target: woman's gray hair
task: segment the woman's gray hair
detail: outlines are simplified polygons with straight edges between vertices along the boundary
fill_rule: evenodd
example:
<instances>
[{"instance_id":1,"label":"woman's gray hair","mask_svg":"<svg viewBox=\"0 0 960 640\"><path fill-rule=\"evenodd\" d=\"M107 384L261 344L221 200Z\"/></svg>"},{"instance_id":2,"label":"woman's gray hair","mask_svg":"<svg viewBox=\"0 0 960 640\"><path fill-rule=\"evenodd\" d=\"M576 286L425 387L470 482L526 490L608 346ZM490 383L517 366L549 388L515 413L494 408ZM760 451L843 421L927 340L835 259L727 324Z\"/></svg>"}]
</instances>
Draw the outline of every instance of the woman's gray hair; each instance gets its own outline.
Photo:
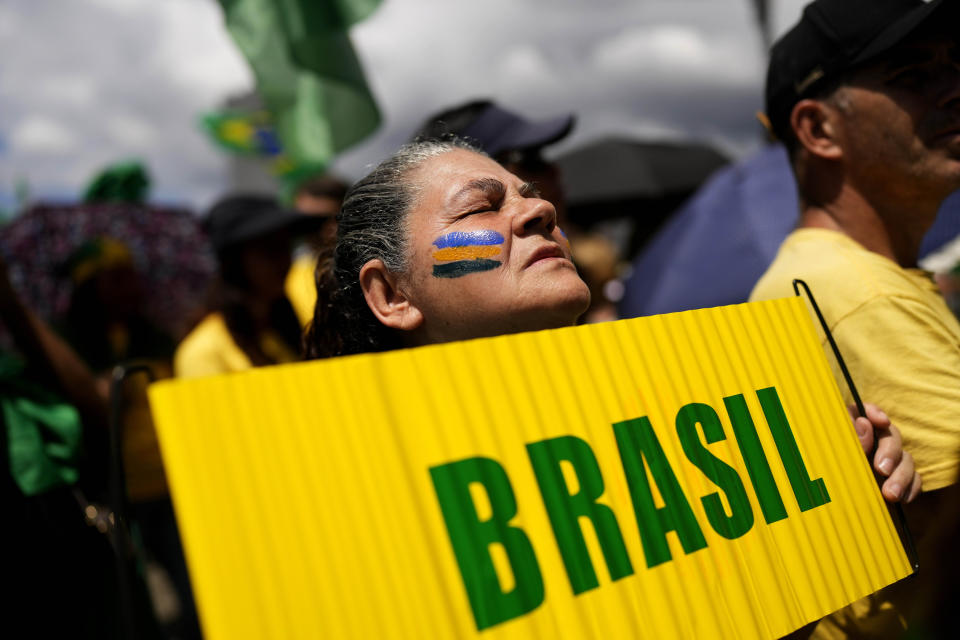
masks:
<instances>
[{"instance_id":1,"label":"woman's gray hair","mask_svg":"<svg viewBox=\"0 0 960 640\"><path fill-rule=\"evenodd\" d=\"M367 306L359 282L359 271L369 260L380 259L390 271L399 273L407 270L409 254L408 214L419 194L418 183L410 175L427 160L457 149L462 149L482 153L475 147L455 136L439 140L415 141L404 146L349 189L338 217L337 243L331 254L320 259L316 274L318 296L313 321L305 337L305 349L307 356L316 358L393 349L402 345L399 336L379 322Z\"/></svg>"}]
</instances>

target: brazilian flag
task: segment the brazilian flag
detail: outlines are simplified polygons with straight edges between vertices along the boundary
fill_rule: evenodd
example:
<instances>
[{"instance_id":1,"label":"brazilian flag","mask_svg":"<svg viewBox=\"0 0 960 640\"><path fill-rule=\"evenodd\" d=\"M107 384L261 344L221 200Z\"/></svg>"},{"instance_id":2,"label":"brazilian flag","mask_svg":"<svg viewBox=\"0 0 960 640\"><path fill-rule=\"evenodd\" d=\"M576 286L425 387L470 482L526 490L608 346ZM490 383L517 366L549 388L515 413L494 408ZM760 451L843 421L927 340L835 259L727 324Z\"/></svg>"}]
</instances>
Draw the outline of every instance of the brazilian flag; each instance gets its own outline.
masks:
<instances>
[{"instance_id":1,"label":"brazilian flag","mask_svg":"<svg viewBox=\"0 0 960 640\"><path fill-rule=\"evenodd\" d=\"M271 173L280 179L282 187L281 197L287 202L291 201L297 187L302 181L323 172L328 164L329 159L295 161L284 151L269 113L264 110L245 111L240 109L207 113L201 117L201 124L214 141L226 151L237 154L257 156L268 160Z\"/></svg>"},{"instance_id":2,"label":"brazilian flag","mask_svg":"<svg viewBox=\"0 0 960 640\"><path fill-rule=\"evenodd\" d=\"M275 156L282 153L282 147L268 112L261 110L256 111L230 110L205 114L202 118L203 126L215 141L226 150L235 153L260 156Z\"/></svg>"}]
</instances>

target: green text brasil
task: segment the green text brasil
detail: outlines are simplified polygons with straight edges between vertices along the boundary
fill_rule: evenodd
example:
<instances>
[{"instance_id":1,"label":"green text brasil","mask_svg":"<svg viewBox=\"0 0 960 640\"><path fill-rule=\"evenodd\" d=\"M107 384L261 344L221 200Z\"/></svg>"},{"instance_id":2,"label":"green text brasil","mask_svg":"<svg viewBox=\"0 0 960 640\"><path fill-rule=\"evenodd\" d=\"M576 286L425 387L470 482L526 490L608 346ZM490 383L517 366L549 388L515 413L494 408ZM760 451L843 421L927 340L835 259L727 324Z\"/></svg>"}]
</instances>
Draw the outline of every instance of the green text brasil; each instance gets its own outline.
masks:
<instances>
[{"instance_id":1,"label":"green text brasil","mask_svg":"<svg viewBox=\"0 0 960 640\"><path fill-rule=\"evenodd\" d=\"M517 514L516 500L507 472L497 460L484 457L474 457L430 467L432 480L478 629L484 629L533 610L544 601L544 584L534 549L525 531L509 523ZM598 587L598 579L578 519L588 517L596 533L604 559L613 581L634 574L636 560L629 556L617 517L609 506L597 502L605 490L600 466L589 444L579 437L561 436L525 445L573 593L577 594ZM709 526L723 538L736 539L751 529L757 517L748 498L747 483L753 489L762 519L768 524L787 518L787 511L744 396L738 393L722 400L747 472L746 478L710 452L706 445L727 439L717 410L708 404L692 403L681 407L675 418L676 435L685 456L718 490L700 498ZM674 531L687 555L707 546L703 531L647 417L639 417L611 425L629 490L647 568L672 560L667 534ZM775 387L756 391L760 407L800 511L806 511L831 501L823 479L811 479ZM490 548L497 543L505 552L516 583L508 593L501 590ZM470 492L471 485L480 485L490 501L491 513L481 520ZM563 475L562 463L575 472L578 489L572 494ZM651 480L660 496L662 506L656 506ZM729 508L724 505L719 493L723 493Z\"/></svg>"}]
</instances>

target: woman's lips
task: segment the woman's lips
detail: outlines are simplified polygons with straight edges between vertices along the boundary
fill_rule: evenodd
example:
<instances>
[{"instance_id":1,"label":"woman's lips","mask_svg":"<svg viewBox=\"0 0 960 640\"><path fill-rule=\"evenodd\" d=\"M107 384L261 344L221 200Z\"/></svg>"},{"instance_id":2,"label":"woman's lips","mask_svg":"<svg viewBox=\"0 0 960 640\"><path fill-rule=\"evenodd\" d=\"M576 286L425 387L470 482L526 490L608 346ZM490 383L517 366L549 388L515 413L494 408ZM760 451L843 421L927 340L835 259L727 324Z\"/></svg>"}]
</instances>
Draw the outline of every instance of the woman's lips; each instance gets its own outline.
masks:
<instances>
[{"instance_id":1,"label":"woman's lips","mask_svg":"<svg viewBox=\"0 0 960 640\"><path fill-rule=\"evenodd\" d=\"M542 260L554 258L559 258L566 259L566 256L559 245L552 244L541 247L534 252L528 261L526 266L530 266Z\"/></svg>"}]
</instances>

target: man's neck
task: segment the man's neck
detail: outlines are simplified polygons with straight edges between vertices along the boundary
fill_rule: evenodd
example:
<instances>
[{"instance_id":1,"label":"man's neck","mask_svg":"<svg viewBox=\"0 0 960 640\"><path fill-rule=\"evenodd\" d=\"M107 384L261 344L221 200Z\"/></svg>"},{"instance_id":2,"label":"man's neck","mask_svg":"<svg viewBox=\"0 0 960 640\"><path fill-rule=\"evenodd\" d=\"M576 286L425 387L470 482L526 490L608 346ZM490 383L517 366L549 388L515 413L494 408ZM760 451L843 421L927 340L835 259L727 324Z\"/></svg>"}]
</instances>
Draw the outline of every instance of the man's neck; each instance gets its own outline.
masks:
<instances>
[{"instance_id":1,"label":"man's neck","mask_svg":"<svg viewBox=\"0 0 960 640\"><path fill-rule=\"evenodd\" d=\"M848 185L843 185L828 202L816 203L801 200L801 213L799 226L803 228L821 228L834 230L843 233L870 251L884 256L904 267L915 267L923 236L935 217L938 206L932 202L915 202L906 203L889 200L878 202L871 201Z\"/></svg>"}]
</instances>

